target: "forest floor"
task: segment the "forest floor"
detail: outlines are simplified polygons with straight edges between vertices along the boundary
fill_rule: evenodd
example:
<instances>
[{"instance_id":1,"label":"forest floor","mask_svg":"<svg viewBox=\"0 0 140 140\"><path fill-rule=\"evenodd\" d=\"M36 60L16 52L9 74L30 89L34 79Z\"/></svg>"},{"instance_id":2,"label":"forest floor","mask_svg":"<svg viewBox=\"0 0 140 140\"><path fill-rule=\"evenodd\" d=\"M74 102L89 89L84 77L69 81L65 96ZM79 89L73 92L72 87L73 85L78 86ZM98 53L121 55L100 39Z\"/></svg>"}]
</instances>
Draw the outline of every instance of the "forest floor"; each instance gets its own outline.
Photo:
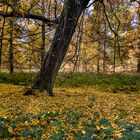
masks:
<instances>
[{"instance_id":1,"label":"forest floor","mask_svg":"<svg viewBox=\"0 0 140 140\"><path fill-rule=\"evenodd\" d=\"M2 139L6 138L15 139L44 139L61 140L65 139L72 140L76 139L83 140L100 140L104 139L111 140L116 139L125 140L139 140L140 136L140 91L127 91L120 90L114 92L114 89L109 91L107 90L100 90L96 87L91 87L87 86L83 87L58 87L56 86L54 91L55 95L54 97L49 97L46 92L40 93L36 90L34 95L25 96L23 95L25 88L24 86L8 84L0 84L0 138Z\"/></svg>"}]
</instances>

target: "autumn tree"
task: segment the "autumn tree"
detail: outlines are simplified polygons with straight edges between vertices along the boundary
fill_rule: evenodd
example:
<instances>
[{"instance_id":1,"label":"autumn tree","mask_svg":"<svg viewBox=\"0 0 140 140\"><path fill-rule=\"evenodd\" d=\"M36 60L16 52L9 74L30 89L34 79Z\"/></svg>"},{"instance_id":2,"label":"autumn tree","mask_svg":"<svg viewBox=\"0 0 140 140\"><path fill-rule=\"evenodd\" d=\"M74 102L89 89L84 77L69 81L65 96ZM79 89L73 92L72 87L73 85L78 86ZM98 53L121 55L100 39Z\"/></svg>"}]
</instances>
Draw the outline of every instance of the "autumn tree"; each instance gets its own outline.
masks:
<instances>
[{"instance_id":1,"label":"autumn tree","mask_svg":"<svg viewBox=\"0 0 140 140\"><path fill-rule=\"evenodd\" d=\"M60 16L59 23L58 27L57 28L53 39L51 44L50 49L45 59L44 64L39 73L33 85L33 88L36 88L41 90L41 91L45 89L46 90L47 90L50 96L53 96L53 88L55 79L60 67L68 49L69 44L71 40L73 34L75 30L79 17L86 7L89 1L85 0L80 1L78 0L68 0L66 1L65 1L63 10Z\"/></svg>"},{"instance_id":2,"label":"autumn tree","mask_svg":"<svg viewBox=\"0 0 140 140\"><path fill-rule=\"evenodd\" d=\"M96 0L92 2L88 5L90 0L64 0L55 1L57 0L52 1L48 0L36 1L27 1L26 4L24 0L22 1L15 0L12 2L8 0L0 0L0 4L8 7L10 9L7 11L5 13L1 7L0 12L0 16L4 18L2 19L15 17L19 19L27 19L32 22L34 20L41 25L42 32L41 33L42 42L40 46L41 54L41 68L33 84L32 88L41 90L39 91L47 90L50 96L53 96L53 90L54 82L61 65L68 50L69 45L76 28L79 19L83 11L94 3L98 3L100 4L96 7L102 10L102 15L97 15L97 19L100 19L98 23L97 22L98 33L94 34L94 39L98 44L98 53L102 52L102 55L99 55L97 62L98 64L97 70L99 67L101 58L106 57L108 52L111 52L109 46L107 49L107 44L111 43L110 44L114 53L114 72L116 65L116 60L117 54L119 58L121 58L120 51L119 33L121 32L120 26L120 22L117 15L119 12L116 10L120 8L120 4L122 6L124 1L117 0L119 1L111 0L106 1L100 0ZM52 40L48 51L45 55L45 40L46 40L45 36L46 26L56 29L55 34ZM110 34L111 41L106 43L107 38ZM103 63L104 71L105 69L105 64L106 60L104 58ZM32 40L33 36L27 38ZM27 35L31 33L29 29ZM86 14L86 19L89 18ZM23 21L20 23L23 24ZM107 29L110 28L110 31ZM112 21L110 24L110 20ZM34 44L31 45L34 46Z\"/></svg>"},{"instance_id":3,"label":"autumn tree","mask_svg":"<svg viewBox=\"0 0 140 140\"><path fill-rule=\"evenodd\" d=\"M68 49L68 47L74 32L79 18L81 14L85 9L87 6L89 2L89 0L70 0L64 1L63 9L59 17L58 21L51 20L47 19L43 16L32 14L31 14L28 12L23 12L18 10L18 6L17 2L13 3L8 3L8 1L2 0L0 0L1 3L5 4L11 8L11 12L7 13L0 13L0 15L4 17L4 18L8 17L29 18L40 20L41 20L49 25L50 25L56 22L58 23L55 34L53 39L49 50L44 61L44 63L39 73L36 78L35 83L34 81L33 87L34 89L38 89L42 91L45 90L47 90L50 96L53 96L53 88L55 79L60 67Z\"/></svg>"}]
</instances>

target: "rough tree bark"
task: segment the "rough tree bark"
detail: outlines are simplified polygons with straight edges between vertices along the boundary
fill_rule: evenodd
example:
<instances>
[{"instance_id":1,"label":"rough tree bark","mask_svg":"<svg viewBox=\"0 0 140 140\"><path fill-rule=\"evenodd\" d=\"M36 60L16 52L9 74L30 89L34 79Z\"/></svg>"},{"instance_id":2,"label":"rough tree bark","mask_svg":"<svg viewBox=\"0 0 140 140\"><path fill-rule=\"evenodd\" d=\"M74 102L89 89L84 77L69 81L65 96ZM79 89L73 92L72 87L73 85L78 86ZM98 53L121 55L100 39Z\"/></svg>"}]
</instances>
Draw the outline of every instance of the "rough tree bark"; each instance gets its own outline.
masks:
<instances>
[{"instance_id":1,"label":"rough tree bark","mask_svg":"<svg viewBox=\"0 0 140 140\"><path fill-rule=\"evenodd\" d=\"M53 88L55 79L57 74L59 70L66 53L72 37L74 32L79 18L82 12L83 12L90 0L66 0L64 4L64 6L63 10L59 19L59 23L57 28L49 50L44 62L44 63L40 71L37 76L32 88L42 90L40 91L46 90L50 96L53 96Z\"/></svg>"}]
</instances>

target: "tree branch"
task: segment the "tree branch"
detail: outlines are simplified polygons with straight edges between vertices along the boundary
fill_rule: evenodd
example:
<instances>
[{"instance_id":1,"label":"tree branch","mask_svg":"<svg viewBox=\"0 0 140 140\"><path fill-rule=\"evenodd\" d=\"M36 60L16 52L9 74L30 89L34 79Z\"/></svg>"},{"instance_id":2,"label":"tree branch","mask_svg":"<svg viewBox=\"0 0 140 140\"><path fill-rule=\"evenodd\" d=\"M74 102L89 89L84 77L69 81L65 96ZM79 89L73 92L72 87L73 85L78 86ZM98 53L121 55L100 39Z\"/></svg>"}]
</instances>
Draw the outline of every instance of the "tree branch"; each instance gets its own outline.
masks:
<instances>
[{"instance_id":1,"label":"tree branch","mask_svg":"<svg viewBox=\"0 0 140 140\"><path fill-rule=\"evenodd\" d=\"M11 4L6 0L0 0L0 3L4 4L11 8L12 10L13 11L9 13L5 13L1 11L0 12L0 16L2 16L4 18L11 17L24 18L38 20L43 22L49 26L53 26L57 24L58 23L57 20L50 20L50 19L45 17L45 16L38 15L29 13L29 11L23 12L25 13L20 12L20 10L19 10L12 4Z\"/></svg>"},{"instance_id":2,"label":"tree branch","mask_svg":"<svg viewBox=\"0 0 140 140\"><path fill-rule=\"evenodd\" d=\"M95 3L101 0L95 0L89 4L86 8L88 8Z\"/></svg>"},{"instance_id":3,"label":"tree branch","mask_svg":"<svg viewBox=\"0 0 140 140\"><path fill-rule=\"evenodd\" d=\"M46 18L46 17L38 15L28 13L24 13L24 14L19 12L17 13L13 12L9 13L6 13L0 12L0 16L2 16L4 18L11 17L24 18L38 20L43 22L49 26L53 26L57 24L57 21L55 20L51 20Z\"/></svg>"}]
</instances>

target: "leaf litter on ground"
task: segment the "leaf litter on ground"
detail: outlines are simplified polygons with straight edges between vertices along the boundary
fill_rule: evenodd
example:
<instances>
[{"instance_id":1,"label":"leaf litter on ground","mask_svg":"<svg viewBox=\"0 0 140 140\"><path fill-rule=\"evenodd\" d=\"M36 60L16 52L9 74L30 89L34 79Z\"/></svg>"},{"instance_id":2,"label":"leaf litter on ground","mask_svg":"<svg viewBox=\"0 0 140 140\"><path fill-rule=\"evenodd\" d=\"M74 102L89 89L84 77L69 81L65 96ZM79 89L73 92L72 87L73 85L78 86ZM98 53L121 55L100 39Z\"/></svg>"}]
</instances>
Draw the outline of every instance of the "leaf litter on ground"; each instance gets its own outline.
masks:
<instances>
[{"instance_id":1,"label":"leaf litter on ground","mask_svg":"<svg viewBox=\"0 0 140 140\"><path fill-rule=\"evenodd\" d=\"M5 84L0 84L0 138L19 138L51 139L57 140L68 139L77 139L81 140L92 139L136 139L140 138L140 94L130 93L110 93L96 90L92 87L74 88L55 88L55 97L49 97L46 92L40 93L36 90L35 95L27 96L23 96L24 87L22 86L9 85Z\"/></svg>"}]
</instances>

